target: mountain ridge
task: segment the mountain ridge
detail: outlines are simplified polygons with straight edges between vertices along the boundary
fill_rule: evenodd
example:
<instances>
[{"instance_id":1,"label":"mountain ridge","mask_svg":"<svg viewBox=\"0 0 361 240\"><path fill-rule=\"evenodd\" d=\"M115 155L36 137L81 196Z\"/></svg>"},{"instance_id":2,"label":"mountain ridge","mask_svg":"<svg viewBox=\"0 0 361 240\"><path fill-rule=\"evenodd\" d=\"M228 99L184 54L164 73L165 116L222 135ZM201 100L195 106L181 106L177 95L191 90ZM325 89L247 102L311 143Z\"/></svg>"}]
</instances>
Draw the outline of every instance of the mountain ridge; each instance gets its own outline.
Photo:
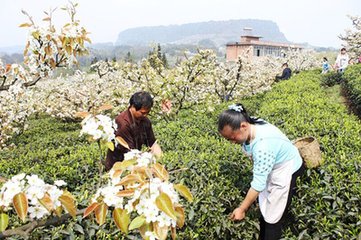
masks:
<instances>
[{"instance_id":1,"label":"mountain ridge","mask_svg":"<svg viewBox=\"0 0 361 240\"><path fill-rule=\"evenodd\" d=\"M239 19L235 20L211 21L203 22L189 23L177 25L176 24L168 25L142 27L130 28L120 32L114 45L148 45L152 43L169 44L196 44L200 41L211 41L217 46L223 46L229 42L234 42L239 41L240 37L244 32L243 28L252 28L252 34L254 35L261 36L263 40L268 41L289 43L289 42L276 23L270 20L248 19Z\"/></svg>"}]
</instances>

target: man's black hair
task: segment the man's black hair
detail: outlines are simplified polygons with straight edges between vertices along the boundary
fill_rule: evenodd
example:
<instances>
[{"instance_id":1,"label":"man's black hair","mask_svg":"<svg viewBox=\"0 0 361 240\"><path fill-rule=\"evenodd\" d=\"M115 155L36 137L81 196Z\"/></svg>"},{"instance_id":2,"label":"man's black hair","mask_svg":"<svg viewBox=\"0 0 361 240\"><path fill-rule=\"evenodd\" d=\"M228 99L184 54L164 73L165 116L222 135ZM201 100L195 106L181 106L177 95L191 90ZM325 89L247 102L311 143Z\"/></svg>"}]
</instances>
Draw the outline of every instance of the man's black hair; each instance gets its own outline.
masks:
<instances>
[{"instance_id":1,"label":"man's black hair","mask_svg":"<svg viewBox=\"0 0 361 240\"><path fill-rule=\"evenodd\" d=\"M141 109L142 108L151 109L153 105L153 99L149 93L145 91L139 91L141 92L137 92L132 95L129 101L130 106L133 106L136 110L137 111Z\"/></svg>"}]
</instances>

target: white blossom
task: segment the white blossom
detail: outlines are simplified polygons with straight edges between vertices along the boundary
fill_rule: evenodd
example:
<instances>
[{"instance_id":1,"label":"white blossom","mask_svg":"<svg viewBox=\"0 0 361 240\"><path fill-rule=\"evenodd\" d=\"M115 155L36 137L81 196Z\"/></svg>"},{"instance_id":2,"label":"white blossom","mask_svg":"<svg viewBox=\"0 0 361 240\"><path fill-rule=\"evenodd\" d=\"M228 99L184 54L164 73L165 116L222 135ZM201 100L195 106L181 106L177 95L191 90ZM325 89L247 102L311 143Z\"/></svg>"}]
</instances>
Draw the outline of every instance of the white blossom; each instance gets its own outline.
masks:
<instances>
[{"instance_id":1,"label":"white blossom","mask_svg":"<svg viewBox=\"0 0 361 240\"><path fill-rule=\"evenodd\" d=\"M145 231L145 236L148 237L149 240L154 240L159 239L155 233L153 232L147 231L146 233Z\"/></svg>"},{"instance_id":2,"label":"white blossom","mask_svg":"<svg viewBox=\"0 0 361 240\"><path fill-rule=\"evenodd\" d=\"M29 216L32 219L39 219L48 214L48 213L47 209L43 207L40 205L36 206L31 206L28 208Z\"/></svg>"},{"instance_id":3,"label":"white blossom","mask_svg":"<svg viewBox=\"0 0 361 240\"><path fill-rule=\"evenodd\" d=\"M54 180L54 185L59 186L57 187L66 186L67 185L65 181L61 180L56 180L55 182Z\"/></svg>"}]
</instances>

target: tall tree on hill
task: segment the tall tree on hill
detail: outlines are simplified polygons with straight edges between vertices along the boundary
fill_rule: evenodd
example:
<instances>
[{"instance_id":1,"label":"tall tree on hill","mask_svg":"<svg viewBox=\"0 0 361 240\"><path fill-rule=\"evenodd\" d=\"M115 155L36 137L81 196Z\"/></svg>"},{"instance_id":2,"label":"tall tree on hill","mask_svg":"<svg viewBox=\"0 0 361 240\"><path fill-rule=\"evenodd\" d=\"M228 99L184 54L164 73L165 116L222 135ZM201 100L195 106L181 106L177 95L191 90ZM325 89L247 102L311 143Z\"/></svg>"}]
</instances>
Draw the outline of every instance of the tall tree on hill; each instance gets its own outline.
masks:
<instances>
[{"instance_id":1,"label":"tall tree on hill","mask_svg":"<svg viewBox=\"0 0 361 240\"><path fill-rule=\"evenodd\" d=\"M157 51L157 57L160 59L162 59L162 53L160 44L158 42Z\"/></svg>"},{"instance_id":2,"label":"tall tree on hill","mask_svg":"<svg viewBox=\"0 0 361 240\"><path fill-rule=\"evenodd\" d=\"M161 61L162 61L165 68L168 68L169 67L167 57L166 59L166 55L164 52L162 55Z\"/></svg>"},{"instance_id":3,"label":"tall tree on hill","mask_svg":"<svg viewBox=\"0 0 361 240\"><path fill-rule=\"evenodd\" d=\"M168 68L168 62L165 53L162 53L161 47L159 43L156 48L155 46L152 51L149 51L148 56L149 61L151 66L154 68L156 68L157 64L155 63L154 58L155 57L162 62L163 66L163 67Z\"/></svg>"},{"instance_id":4,"label":"tall tree on hill","mask_svg":"<svg viewBox=\"0 0 361 240\"><path fill-rule=\"evenodd\" d=\"M133 57L129 51L128 51L126 55L124 61L125 59L125 62L133 63L134 59L133 61Z\"/></svg>"},{"instance_id":5,"label":"tall tree on hill","mask_svg":"<svg viewBox=\"0 0 361 240\"><path fill-rule=\"evenodd\" d=\"M95 64L96 63L100 60L95 56L91 61L91 65Z\"/></svg>"}]
</instances>

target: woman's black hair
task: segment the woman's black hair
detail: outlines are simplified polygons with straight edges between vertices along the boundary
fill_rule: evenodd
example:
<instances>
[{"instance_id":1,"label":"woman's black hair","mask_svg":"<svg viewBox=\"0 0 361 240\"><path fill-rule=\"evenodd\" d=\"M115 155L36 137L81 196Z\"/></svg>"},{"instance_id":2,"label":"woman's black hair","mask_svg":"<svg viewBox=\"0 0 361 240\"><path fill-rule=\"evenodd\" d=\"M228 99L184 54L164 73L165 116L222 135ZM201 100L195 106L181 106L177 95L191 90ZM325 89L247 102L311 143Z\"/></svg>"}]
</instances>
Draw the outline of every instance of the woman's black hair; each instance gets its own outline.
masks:
<instances>
[{"instance_id":1,"label":"woman's black hair","mask_svg":"<svg viewBox=\"0 0 361 240\"><path fill-rule=\"evenodd\" d=\"M242 104L238 103L234 105L231 105L236 107L234 107L224 111L219 115L218 124L218 130L219 132L223 130L225 126L229 126L234 130L239 129L242 122L247 122L251 124L258 124L262 125L267 123L263 120L258 118L252 117L249 116L245 108Z\"/></svg>"},{"instance_id":2,"label":"woman's black hair","mask_svg":"<svg viewBox=\"0 0 361 240\"><path fill-rule=\"evenodd\" d=\"M136 110L137 111L141 109L142 108L151 109L153 105L153 99L149 93L145 91L139 91L141 92L137 92L132 95L129 101L130 106L133 106Z\"/></svg>"}]
</instances>

